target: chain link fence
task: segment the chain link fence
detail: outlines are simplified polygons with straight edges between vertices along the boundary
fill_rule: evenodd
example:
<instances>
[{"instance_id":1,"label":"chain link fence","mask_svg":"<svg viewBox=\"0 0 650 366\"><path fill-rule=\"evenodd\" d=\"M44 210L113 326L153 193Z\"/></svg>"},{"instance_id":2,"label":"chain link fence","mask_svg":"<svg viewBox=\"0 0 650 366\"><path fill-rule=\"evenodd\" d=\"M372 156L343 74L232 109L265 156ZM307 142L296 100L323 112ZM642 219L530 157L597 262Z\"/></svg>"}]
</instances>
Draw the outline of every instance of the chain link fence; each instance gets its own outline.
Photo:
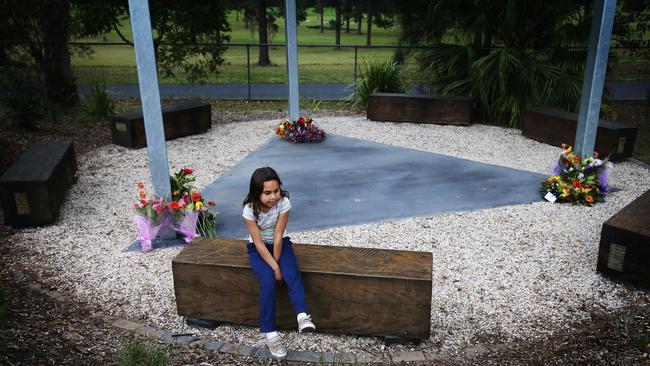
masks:
<instances>
[{"instance_id":1,"label":"chain link fence","mask_svg":"<svg viewBox=\"0 0 650 366\"><path fill-rule=\"evenodd\" d=\"M299 80L301 84L316 84L326 88L342 88L355 82L360 78L366 62L397 60L402 66L402 75L405 82L409 85L426 83L426 75L419 70L416 59L418 54L426 47L392 46L308 45L298 45L298 64ZM224 62L218 69L217 73L209 74L201 83L235 86L243 90L241 97L255 100L255 90L272 88L276 84L287 84L285 44L267 44L271 64L267 66L258 65L260 44L226 44L222 55ZM72 62L78 84L89 84L104 81L108 84L138 84L134 48L126 43L82 43L74 42L70 44L73 55ZM608 73L608 79L623 80L650 79L650 61L628 56L625 48L612 47L620 60ZM183 70L179 69L175 71L173 76L164 76L159 73L159 83L164 84L186 85L191 84ZM197 47L191 45L173 47Z\"/></svg>"},{"instance_id":2,"label":"chain link fence","mask_svg":"<svg viewBox=\"0 0 650 366\"><path fill-rule=\"evenodd\" d=\"M415 60L415 54L420 48L399 46L364 46L298 45L298 62L299 80L301 84L352 84L360 77L365 63L378 61L382 62L397 59L402 64L405 83L417 83L422 81ZM73 67L78 83L87 84L104 81L108 84L137 84L138 81L134 50L132 46L122 43L70 43L73 54ZM286 67L286 50L284 44L268 44L270 63L267 67L258 65L260 44L227 44L223 54L224 62L219 68L218 73L208 75L202 82L212 84L282 84L287 82ZM188 79L183 70L179 69L170 77L159 75L159 83L174 84L189 84Z\"/></svg>"}]
</instances>

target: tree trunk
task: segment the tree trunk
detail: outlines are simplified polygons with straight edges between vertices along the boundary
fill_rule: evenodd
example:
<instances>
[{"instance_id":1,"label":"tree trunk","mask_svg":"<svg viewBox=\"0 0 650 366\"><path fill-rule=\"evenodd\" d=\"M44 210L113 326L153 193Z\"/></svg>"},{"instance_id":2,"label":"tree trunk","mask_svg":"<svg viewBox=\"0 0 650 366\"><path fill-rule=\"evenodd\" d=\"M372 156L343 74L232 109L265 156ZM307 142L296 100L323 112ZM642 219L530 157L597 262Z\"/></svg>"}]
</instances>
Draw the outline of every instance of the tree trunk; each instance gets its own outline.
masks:
<instances>
[{"instance_id":1,"label":"tree trunk","mask_svg":"<svg viewBox=\"0 0 650 366\"><path fill-rule=\"evenodd\" d=\"M320 24L320 33L324 33L324 5L322 0L320 1L319 2L319 6Z\"/></svg>"},{"instance_id":2,"label":"tree trunk","mask_svg":"<svg viewBox=\"0 0 650 366\"><path fill-rule=\"evenodd\" d=\"M357 1L355 9L356 13L355 18L356 23L357 21L357 34L361 35L362 33L362 23L363 15L361 9L361 1Z\"/></svg>"},{"instance_id":3,"label":"tree trunk","mask_svg":"<svg viewBox=\"0 0 650 366\"><path fill-rule=\"evenodd\" d=\"M340 0L337 0L335 4L335 8L336 28L336 38L335 42L337 50L338 49L340 49L341 35L341 4Z\"/></svg>"},{"instance_id":4,"label":"tree trunk","mask_svg":"<svg viewBox=\"0 0 650 366\"><path fill-rule=\"evenodd\" d=\"M64 105L75 105L78 101L78 96L72 68L68 46L68 32L69 4L68 0L48 0L43 2L40 10L43 23L43 49L44 61L43 68L45 85L48 99L55 104Z\"/></svg>"},{"instance_id":5,"label":"tree trunk","mask_svg":"<svg viewBox=\"0 0 650 366\"><path fill-rule=\"evenodd\" d=\"M346 16L346 28L345 33L350 33L350 16Z\"/></svg>"},{"instance_id":6,"label":"tree trunk","mask_svg":"<svg viewBox=\"0 0 650 366\"><path fill-rule=\"evenodd\" d=\"M371 34L372 26L373 6L371 0L368 4L367 25L367 33L366 46L370 46L371 44Z\"/></svg>"},{"instance_id":7,"label":"tree trunk","mask_svg":"<svg viewBox=\"0 0 650 366\"><path fill-rule=\"evenodd\" d=\"M268 66L271 64L269 54L269 50L267 45L268 41L267 24L267 18L266 11L267 5L266 0L259 0L258 14L259 36L259 51L258 66Z\"/></svg>"}]
</instances>

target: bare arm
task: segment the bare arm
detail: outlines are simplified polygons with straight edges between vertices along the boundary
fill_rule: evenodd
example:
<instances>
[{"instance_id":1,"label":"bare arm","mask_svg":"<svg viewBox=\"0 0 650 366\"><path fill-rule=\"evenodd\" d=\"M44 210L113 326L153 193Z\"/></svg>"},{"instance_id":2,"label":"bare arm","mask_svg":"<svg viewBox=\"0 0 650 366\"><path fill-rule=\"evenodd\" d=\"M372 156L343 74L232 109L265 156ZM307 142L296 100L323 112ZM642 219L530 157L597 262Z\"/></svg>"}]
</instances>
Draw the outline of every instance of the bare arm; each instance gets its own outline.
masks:
<instances>
[{"instance_id":1,"label":"bare arm","mask_svg":"<svg viewBox=\"0 0 650 366\"><path fill-rule=\"evenodd\" d=\"M282 252L283 236L288 220L290 210L279 215L276 224L274 235L273 257L277 263L278 262Z\"/></svg>"},{"instance_id":2,"label":"bare arm","mask_svg":"<svg viewBox=\"0 0 650 366\"><path fill-rule=\"evenodd\" d=\"M247 224L248 230L250 234L257 251L265 262L269 265L274 272L279 271L279 266L277 262L266 247L262 239L261 234L257 225L254 221L250 220L245 220Z\"/></svg>"}]
</instances>

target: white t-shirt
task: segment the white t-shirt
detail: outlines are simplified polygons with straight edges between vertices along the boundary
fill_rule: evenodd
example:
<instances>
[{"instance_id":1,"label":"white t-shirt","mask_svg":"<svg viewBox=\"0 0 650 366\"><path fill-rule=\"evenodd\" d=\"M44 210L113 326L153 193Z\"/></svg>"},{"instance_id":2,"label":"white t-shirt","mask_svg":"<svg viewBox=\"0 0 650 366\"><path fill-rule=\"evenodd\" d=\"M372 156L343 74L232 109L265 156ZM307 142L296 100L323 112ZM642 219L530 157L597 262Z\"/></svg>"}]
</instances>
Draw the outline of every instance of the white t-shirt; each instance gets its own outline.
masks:
<instances>
[{"instance_id":1,"label":"white t-shirt","mask_svg":"<svg viewBox=\"0 0 650 366\"><path fill-rule=\"evenodd\" d=\"M265 244L273 244L274 234L278 218L280 214L287 212L291 209L291 204L288 197L282 197L267 213L260 211L257 219L255 218L251 204L244 205L242 216L247 220L255 221L260 231L263 240ZM248 238L249 242L253 242L250 233ZM283 234L283 237L287 236L286 227Z\"/></svg>"}]
</instances>

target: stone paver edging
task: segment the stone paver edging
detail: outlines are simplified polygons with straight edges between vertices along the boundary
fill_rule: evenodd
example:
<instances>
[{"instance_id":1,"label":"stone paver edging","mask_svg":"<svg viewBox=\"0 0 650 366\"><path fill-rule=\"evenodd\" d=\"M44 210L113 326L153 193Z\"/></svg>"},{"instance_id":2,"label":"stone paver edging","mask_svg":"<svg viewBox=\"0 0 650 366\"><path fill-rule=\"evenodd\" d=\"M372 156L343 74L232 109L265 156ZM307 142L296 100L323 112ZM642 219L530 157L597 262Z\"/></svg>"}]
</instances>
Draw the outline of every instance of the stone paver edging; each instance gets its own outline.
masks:
<instances>
[{"instance_id":1,"label":"stone paver edging","mask_svg":"<svg viewBox=\"0 0 650 366\"><path fill-rule=\"evenodd\" d=\"M221 342L214 340L205 340L190 333L183 333L179 334L170 332L134 322L124 318L115 318L102 313L97 313L93 315L114 327L130 331L140 335L155 338L164 343L204 349L228 354L258 358L269 359L273 358L266 347L255 347ZM283 360L295 362L306 362L324 364L381 364L406 362L413 363L432 362L451 359L452 355L441 352L430 353L421 351L389 352L388 356L380 357L366 352L350 353L321 352L299 351L288 350L287 355ZM465 355L472 358L491 351L510 348L509 344L471 347L465 349ZM65 297L60 292L47 290L37 283L32 283L27 286L57 301L63 302ZM28 280L23 274L17 274L17 278Z\"/></svg>"}]
</instances>

